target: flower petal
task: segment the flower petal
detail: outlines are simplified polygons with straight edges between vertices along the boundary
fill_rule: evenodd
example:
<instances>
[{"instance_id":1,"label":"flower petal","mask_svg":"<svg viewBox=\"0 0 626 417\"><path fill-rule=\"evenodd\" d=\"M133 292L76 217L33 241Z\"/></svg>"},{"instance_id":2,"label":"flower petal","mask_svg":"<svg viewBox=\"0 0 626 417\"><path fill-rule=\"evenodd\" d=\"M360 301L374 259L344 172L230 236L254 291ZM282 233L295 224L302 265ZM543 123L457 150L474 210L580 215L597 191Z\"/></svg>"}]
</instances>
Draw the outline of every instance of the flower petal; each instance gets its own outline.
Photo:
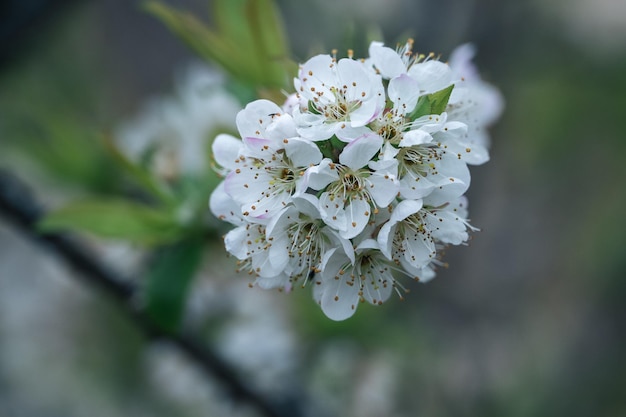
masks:
<instances>
[{"instance_id":1,"label":"flower petal","mask_svg":"<svg viewBox=\"0 0 626 417\"><path fill-rule=\"evenodd\" d=\"M388 86L388 91L389 99L394 103L394 110L400 115L404 115L411 112L416 106L420 94L420 90L418 82L405 74L400 75L391 79Z\"/></svg>"},{"instance_id":2,"label":"flower petal","mask_svg":"<svg viewBox=\"0 0 626 417\"><path fill-rule=\"evenodd\" d=\"M219 134L214 140L212 144L212 150L215 160L220 166L230 170L235 169L237 164L236 161L243 146L243 142L239 139L227 134Z\"/></svg>"},{"instance_id":3,"label":"flower petal","mask_svg":"<svg viewBox=\"0 0 626 417\"><path fill-rule=\"evenodd\" d=\"M380 72L383 77L388 79L396 77L404 73L407 71L406 67L398 53L394 50L388 47L386 47L380 42L371 42L369 49L369 54L375 66Z\"/></svg>"},{"instance_id":4,"label":"flower petal","mask_svg":"<svg viewBox=\"0 0 626 417\"><path fill-rule=\"evenodd\" d=\"M346 165L355 170L364 167L376 154L380 150L384 140L379 136L372 133L360 137L347 144L338 158L341 164Z\"/></svg>"}]
</instances>

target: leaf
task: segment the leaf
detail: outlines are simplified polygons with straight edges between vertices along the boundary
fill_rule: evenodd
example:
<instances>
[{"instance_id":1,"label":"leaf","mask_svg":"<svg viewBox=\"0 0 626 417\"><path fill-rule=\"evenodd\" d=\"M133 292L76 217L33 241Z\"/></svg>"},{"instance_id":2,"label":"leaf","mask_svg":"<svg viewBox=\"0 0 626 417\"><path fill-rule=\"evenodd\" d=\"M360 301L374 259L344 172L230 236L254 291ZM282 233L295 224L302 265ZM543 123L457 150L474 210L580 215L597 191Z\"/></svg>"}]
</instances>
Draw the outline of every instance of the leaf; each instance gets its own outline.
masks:
<instances>
[{"instance_id":1,"label":"leaf","mask_svg":"<svg viewBox=\"0 0 626 417\"><path fill-rule=\"evenodd\" d=\"M106 150L121 169L121 171L126 173L135 184L151 194L162 202L169 205L174 205L176 202L170 190L153 176L142 166L129 159L126 154L120 150L116 143L109 137L105 135L103 142Z\"/></svg>"},{"instance_id":2,"label":"leaf","mask_svg":"<svg viewBox=\"0 0 626 417\"><path fill-rule=\"evenodd\" d=\"M190 239L162 249L155 253L154 261L147 275L147 280L145 289L146 303L146 313L160 328L169 332L175 332L178 328L183 315L188 288L200 263L203 246L199 239Z\"/></svg>"},{"instance_id":3,"label":"leaf","mask_svg":"<svg viewBox=\"0 0 626 417\"><path fill-rule=\"evenodd\" d=\"M422 96L419 99L415 109L413 111L409 116L410 120L415 120L422 116L436 114L438 115L444 112L446 108L452 91L454 87L453 84L448 87L437 92Z\"/></svg>"},{"instance_id":4,"label":"leaf","mask_svg":"<svg viewBox=\"0 0 626 417\"><path fill-rule=\"evenodd\" d=\"M144 8L159 19L174 33L205 59L215 61L234 77L244 84L265 88L279 89L287 87L297 67L289 58L289 51L283 26L278 10L272 0L216 0L214 4L213 19L216 23L216 29L210 28L190 14L175 9L156 1L144 2Z\"/></svg>"},{"instance_id":5,"label":"leaf","mask_svg":"<svg viewBox=\"0 0 626 417\"><path fill-rule=\"evenodd\" d=\"M183 229L176 221L173 215L167 211L161 211L144 205L121 199L93 199L73 202L57 210L48 213L38 224L39 231L48 232L67 230L90 233L100 237L120 239L148 245L173 241L182 234Z\"/></svg>"}]
</instances>

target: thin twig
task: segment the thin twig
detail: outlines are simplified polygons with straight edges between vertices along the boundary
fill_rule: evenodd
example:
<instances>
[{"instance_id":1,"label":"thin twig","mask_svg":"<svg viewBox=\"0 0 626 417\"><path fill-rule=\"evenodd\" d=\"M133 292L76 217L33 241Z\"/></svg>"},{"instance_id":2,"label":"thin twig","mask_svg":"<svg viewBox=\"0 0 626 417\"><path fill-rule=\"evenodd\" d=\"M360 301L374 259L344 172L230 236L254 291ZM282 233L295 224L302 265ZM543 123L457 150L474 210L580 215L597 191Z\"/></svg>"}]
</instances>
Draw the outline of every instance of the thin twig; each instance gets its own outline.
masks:
<instances>
[{"instance_id":1,"label":"thin twig","mask_svg":"<svg viewBox=\"0 0 626 417\"><path fill-rule=\"evenodd\" d=\"M94 259L93 255L79 245L69 235L54 233L40 234L35 227L43 215L43 211L38 205L27 187L12 174L0 169L0 214L21 228L24 233L35 240L44 244L59 255L69 264L81 273L77 275L102 288L116 300L120 308L149 339L167 340L179 349L202 368L207 374L221 382L233 399L244 401L256 408L260 414L269 417L296 417L302 415L301 405L294 400L279 403L266 397L243 382L232 367L219 358L208 346L185 334L172 334L162 330L137 308L135 303L136 289L126 280L121 279L113 271Z\"/></svg>"}]
</instances>

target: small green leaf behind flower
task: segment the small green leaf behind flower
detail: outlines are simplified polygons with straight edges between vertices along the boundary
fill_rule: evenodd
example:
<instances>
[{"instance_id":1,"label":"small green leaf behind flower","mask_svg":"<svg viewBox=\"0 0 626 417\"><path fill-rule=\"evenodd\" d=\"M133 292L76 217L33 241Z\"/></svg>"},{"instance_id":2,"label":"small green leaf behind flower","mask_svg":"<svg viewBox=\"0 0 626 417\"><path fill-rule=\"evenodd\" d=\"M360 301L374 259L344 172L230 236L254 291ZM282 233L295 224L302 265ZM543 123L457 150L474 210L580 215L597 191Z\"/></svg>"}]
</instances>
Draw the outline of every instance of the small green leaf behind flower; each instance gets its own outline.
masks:
<instances>
[{"instance_id":1,"label":"small green leaf behind flower","mask_svg":"<svg viewBox=\"0 0 626 417\"><path fill-rule=\"evenodd\" d=\"M273 0L215 0L213 7L213 18L216 28L211 28L189 13L172 8L158 1L150 1L144 2L144 8L163 22L172 32L183 40L186 44L203 58L218 64L236 80L250 86L255 87L257 91L266 91L277 92L289 86L297 67L291 59L283 22Z\"/></svg>"},{"instance_id":2,"label":"small green leaf behind flower","mask_svg":"<svg viewBox=\"0 0 626 417\"><path fill-rule=\"evenodd\" d=\"M184 227L176 219L173 213L169 210L160 210L143 204L121 199L98 199L92 199L72 202L65 206L49 213L39 222L38 227L43 232L57 232L62 231L85 232L103 238L124 240L139 244L150 245L162 244L175 241L184 234Z\"/></svg>"},{"instance_id":3,"label":"small green leaf behind flower","mask_svg":"<svg viewBox=\"0 0 626 417\"><path fill-rule=\"evenodd\" d=\"M445 111L452 91L454 87L453 84L448 87L437 92L421 96L419 99L415 108L409 116L410 120L415 120L422 116L434 114L440 114Z\"/></svg>"}]
</instances>

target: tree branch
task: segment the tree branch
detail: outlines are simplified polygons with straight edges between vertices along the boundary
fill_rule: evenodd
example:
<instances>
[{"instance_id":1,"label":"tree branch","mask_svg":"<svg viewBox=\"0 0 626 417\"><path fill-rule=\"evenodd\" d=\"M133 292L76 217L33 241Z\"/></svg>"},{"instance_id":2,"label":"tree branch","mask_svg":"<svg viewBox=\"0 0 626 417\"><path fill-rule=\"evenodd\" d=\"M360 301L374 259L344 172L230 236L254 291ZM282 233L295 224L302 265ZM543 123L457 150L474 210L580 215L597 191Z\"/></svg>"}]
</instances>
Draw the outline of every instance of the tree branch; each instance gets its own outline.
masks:
<instances>
[{"instance_id":1,"label":"tree branch","mask_svg":"<svg viewBox=\"0 0 626 417\"><path fill-rule=\"evenodd\" d=\"M0 169L0 214L16 225L31 238L45 245L48 249L52 250L80 272L79 276L103 289L116 300L120 308L148 338L168 340L202 368L204 372L221 382L233 399L244 401L257 409L261 415L268 417L297 417L302 415L302 405L294 399L288 399L278 402L267 398L243 382L232 367L219 358L208 346L185 334L172 334L162 330L137 308L134 302L137 291L128 281L122 280L111 270L94 259L92 255L68 235L55 233L42 234L37 231L36 224L43 215L43 211L39 206L28 188L12 174Z\"/></svg>"}]
</instances>

